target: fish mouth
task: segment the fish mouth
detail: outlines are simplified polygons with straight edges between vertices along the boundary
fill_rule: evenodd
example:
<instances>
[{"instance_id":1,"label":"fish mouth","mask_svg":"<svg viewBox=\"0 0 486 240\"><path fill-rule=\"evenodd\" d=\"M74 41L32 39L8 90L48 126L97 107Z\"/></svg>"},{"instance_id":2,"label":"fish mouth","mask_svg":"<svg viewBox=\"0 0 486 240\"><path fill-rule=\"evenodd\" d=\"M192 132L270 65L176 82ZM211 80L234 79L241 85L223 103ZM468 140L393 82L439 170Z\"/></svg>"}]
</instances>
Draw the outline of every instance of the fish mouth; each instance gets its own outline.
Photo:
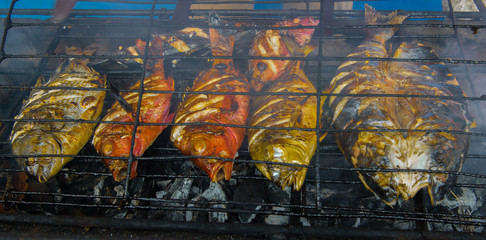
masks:
<instances>
[{"instance_id":1,"label":"fish mouth","mask_svg":"<svg viewBox=\"0 0 486 240\"><path fill-rule=\"evenodd\" d=\"M22 167L27 174L35 178L38 182L43 183L47 182L51 177L55 175L59 172L60 168L56 170L53 163L62 161L62 157L29 157L23 161Z\"/></svg>"},{"instance_id":2,"label":"fish mouth","mask_svg":"<svg viewBox=\"0 0 486 240\"><path fill-rule=\"evenodd\" d=\"M43 183L47 182L50 178L58 173L62 167L64 162L71 161L72 157L41 156L39 155L56 154L62 154L61 148L62 144L55 136L43 133L39 134L32 133L14 141L12 145L12 153L15 155L33 155L25 158L18 158L17 161L22 167L27 174L35 178L38 182Z\"/></svg>"},{"instance_id":3,"label":"fish mouth","mask_svg":"<svg viewBox=\"0 0 486 240\"><path fill-rule=\"evenodd\" d=\"M119 182L123 180L127 179L128 171L128 160L120 160L118 159L114 160L108 159L104 159L105 165L106 165L112 174L113 177L115 181ZM138 161L133 161L131 165L130 175L130 179L136 178L137 172Z\"/></svg>"},{"instance_id":4,"label":"fish mouth","mask_svg":"<svg viewBox=\"0 0 486 240\"><path fill-rule=\"evenodd\" d=\"M421 173L417 173L399 172L400 173L395 173L396 177L395 176L396 182L392 184L397 192L397 194L401 195L404 200L408 200L414 197L422 188L429 187L430 183L429 179L425 175Z\"/></svg>"},{"instance_id":5,"label":"fish mouth","mask_svg":"<svg viewBox=\"0 0 486 240\"><path fill-rule=\"evenodd\" d=\"M428 193L432 205L434 205L440 187L443 186L448 177L443 174L435 174L418 172L414 172L410 169L411 172L386 172L370 175L363 173L359 173L359 177L365 187L383 200L387 204L392 207L396 204L400 196L405 201L412 199L422 189L427 188Z\"/></svg>"},{"instance_id":6,"label":"fish mouth","mask_svg":"<svg viewBox=\"0 0 486 240\"><path fill-rule=\"evenodd\" d=\"M197 158L195 159L191 159L192 162L206 173L213 182L217 182L224 178L226 180L230 180L233 166L233 162L231 161L223 161L215 159ZM220 170L222 169L223 171Z\"/></svg>"},{"instance_id":7,"label":"fish mouth","mask_svg":"<svg viewBox=\"0 0 486 240\"><path fill-rule=\"evenodd\" d=\"M305 179L307 167L294 166L278 164L276 163L297 164L301 165L303 164L308 165L307 158L304 153L304 149L300 146L292 144L271 144L265 146L260 150L264 152L264 161L274 162L277 164L265 163L257 163L256 166L264 176L271 180L284 189L288 186L293 186L293 190L299 191L301 188ZM258 159L253 157L252 157L254 159Z\"/></svg>"}]
</instances>

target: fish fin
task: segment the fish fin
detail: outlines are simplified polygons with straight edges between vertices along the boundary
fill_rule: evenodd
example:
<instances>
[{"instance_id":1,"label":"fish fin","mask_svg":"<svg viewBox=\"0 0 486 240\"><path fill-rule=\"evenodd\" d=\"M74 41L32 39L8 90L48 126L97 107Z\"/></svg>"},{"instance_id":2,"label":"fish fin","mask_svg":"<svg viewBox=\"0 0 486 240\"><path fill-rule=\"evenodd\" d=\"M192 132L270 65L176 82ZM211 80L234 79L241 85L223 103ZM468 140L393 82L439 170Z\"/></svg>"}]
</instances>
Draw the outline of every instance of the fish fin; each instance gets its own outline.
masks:
<instances>
[{"instance_id":1,"label":"fish fin","mask_svg":"<svg viewBox=\"0 0 486 240\"><path fill-rule=\"evenodd\" d=\"M396 10L387 15L383 15L379 13L371 6L367 4L365 4L365 23L368 25L379 25L386 24L395 25L400 24L409 16L405 15L398 15Z\"/></svg>"},{"instance_id":2,"label":"fish fin","mask_svg":"<svg viewBox=\"0 0 486 240\"><path fill-rule=\"evenodd\" d=\"M473 120L469 128L476 128L477 126L476 122L477 121Z\"/></svg>"},{"instance_id":3,"label":"fish fin","mask_svg":"<svg viewBox=\"0 0 486 240\"><path fill-rule=\"evenodd\" d=\"M186 93L184 93L181 98L181 100L179 104L179 105L181 108L186 100L186 97L188 97L188 94ZM187 86L186 85L185 91L187 92L191 91L191 87Z\"/></svg>"},{"instance_id":4,"label":"fish fin","mask_svg":"<svg viewBox=\"0 0 486 240\"><path fill-rule=\"evenodd\" d=\"M40 75L37 80L34 86L35 87L41 87L45 82L45 80L43 76L41 75Z\"/></svg>"},{"instance_id":5,"label":"fish fin","mask_svg":"<svg viewBox=\"0 0 486 240\"><path fill-rule=\"evenodd\" d=\"M409 16L405 15L398 15L396 10L387 15L383 15L377 12L374 8L367 4L365 4L365 25L399 25ZM391 27L389 28L368 28L367 31L368 35L379 35L383 34L387 39L391 38L396 31L397 31L397 27Z\"/></svg>"}]
</instances>

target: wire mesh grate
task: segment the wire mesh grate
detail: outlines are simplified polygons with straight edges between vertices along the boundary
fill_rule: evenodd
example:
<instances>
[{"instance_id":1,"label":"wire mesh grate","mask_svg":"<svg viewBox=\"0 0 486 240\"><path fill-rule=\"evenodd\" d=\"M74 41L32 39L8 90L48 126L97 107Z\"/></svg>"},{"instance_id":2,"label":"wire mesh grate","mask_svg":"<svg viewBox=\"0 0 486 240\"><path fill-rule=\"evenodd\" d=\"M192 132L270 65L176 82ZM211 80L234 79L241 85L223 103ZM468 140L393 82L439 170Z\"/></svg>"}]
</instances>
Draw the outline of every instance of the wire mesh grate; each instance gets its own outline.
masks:
<instances>
[{"instance_id":1,"label":"wire mesh grate","mask_svg":"<svg viewBox=\"0 0 486 240\"><path fill-rule=\"evenodd\" d=\"M452 231L461 236L458 231L482 233L486 219L482 204L486 191L486 171L481 167L486 155L482 152L486 134L482 109L485 100L480 83L485 76L486 57L480 49L484 42L484 12L465 12L399 11L410 16L391 40L391 48L396 48L400 42L411 40L426 42L439 54L439 59L362 58L345 56L363 40L366 30L385 27L363 24L364 11L316 8L253 10L225 9L223 4L247 4L247 0L218 2L224 9L213 10L225 21L251 23L236 27L221 26L254 33L268 29L301 29L305 27L269 27L277 21L302 16L310 16L322 20L312 37L318 46L309 57L254 57L247 54L252 38L237 41L232 57L212 57L207 47L187 55L164 55L166 70L176 81L174 91L143 91L143 79L148 73L146 64L163 56L150 54L148 43L142 56L122 55L120 49L132 46L137 38L149 42L153 34L166 34L185 27L207 28L207 18L211 9L191 9L186 24L171 23L175 13L175 1L99 1L115 5L134 4L144 5L146 9L75 9L65 21L58 23L27 16L51 16L51 9L17 9L13 0L10 9L0 9L0 15L5 16L0 53L0 123L0 197L2 205L0 221L10 223L25 221L39 224L44 223L70 226L75 225L152 230L213 231L220 234L233 233L273 234L278 229L289 235L320 236L341 236L361 233L370 238L377 236L375 230L387 232L392 236L408 236L416 238ZM36 84L39 75L47 79L66 58L89 58L98 71L119 86L120 92L173 93L171 108L175 111L184 94L195 93L188 90L197 74L208 67L208 59L231 58L244 73L250 59L303 60L305 72L318 90L316 94L251 92L247 93L217 93L205 91L195 92L203 94L245 95L256 96L267 95L368 98L416 98L467 101L479 127L468 131L446 129L424 130L409 129L347 130L315 127L302 128L258 127L214 123L208 125L249 129L298 130L316 132L318 147L309 167L302 191L281 190L256 170L254 164L263 162L251 159L246 139L235 159L182 155L169 140L170 126L208 124L146 123L139 122L140 95L134 123L110 121L102 122L134 125L132 140L138 126L164 125L168 127L142 157L135 157L133 153L133 139L129 156L111 158L139 162L137 177L130 181L115 182L103 163L104 157L98 155L90 142L76 155L12 155L9 136L14 122L98 123L102 120L62 119L14 119L23 103L33 89L51 89ZM355 132L439 132L471 136L471 145L462 171L410 170L367 168L354 168L348 163L333 138L319 142L320 133ZM334 76L339 65L345 61L420 62L441 62L447 65L467 93L467 96L439 96L435 95L322 93ZM446 174L457 178L446 198L434 207L427 202L425 191L412 200L401 202L392 209L365 189L356 172L413 172ZM40 184L25 176L13 159L23 157L74 157L50 182ZM190 163L193 157L230 161L235 163L231 180L212 183L204 173ZM102 47L92 56L66 54L62 49L73 45L86 47L94 43ZM95 90L107 92L102 116L116 99L110 93L111 89L107 87ZM292 4L298 1L263 1L258 4ZM130 61L141 58L144 64L120 65L123 61ZM307 1L306 3L327 6L335 1ZM128 86L142 79L139 90L129 90ZM212 1L191 1L202 6L214 6ZM93 90L85 88L56 88L63 90ZM290 167L306 167L300 164L283 163ZM321 117L321 108L316 108L316 115ZM324 227L332 227L337 231L325 231ZM44 213L56 215L47 220ZM333 18L322 16L331 12ZM26 46L16 46L15 41Z\"/></svg>"}]
</instances>

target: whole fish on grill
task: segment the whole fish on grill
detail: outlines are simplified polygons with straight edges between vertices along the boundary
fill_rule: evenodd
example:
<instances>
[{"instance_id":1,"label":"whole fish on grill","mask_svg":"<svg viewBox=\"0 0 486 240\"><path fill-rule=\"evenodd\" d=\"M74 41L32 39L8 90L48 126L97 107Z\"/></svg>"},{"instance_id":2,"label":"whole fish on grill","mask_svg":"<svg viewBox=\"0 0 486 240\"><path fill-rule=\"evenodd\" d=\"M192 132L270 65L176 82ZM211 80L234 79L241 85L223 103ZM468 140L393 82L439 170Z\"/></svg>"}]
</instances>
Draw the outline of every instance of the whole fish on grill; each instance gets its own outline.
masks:
<instances>
[{"instance_id":1,"label":"whole fish on grill","mask_svg":"<svg viewBox=\"0 0 486 240\"><path fill-rule=\"evenodd\" d=\"M283 189L287 186L293 186L293 189L298 191L302 186L306 175L307 167L317 147L317 132L312 130L317 127L317 97L310 95L275 95L261 95L253 98L251 107L252 111L249 123L250 126L255 127L298 128L306 128L312 131L300 130L280 130L251 128L248 132L249 146L249 151L253 160L274 162L277 164L265 163L257 163L256 166L264 176L276 183ZM313 84L307 77L301 67L301 61L294 60L290 62L286 70L279 78L267 85L262 92L269 93L302 93L313 94L317 93ZM305 56L315 48L307 44L301 47L293 46L298 44L285 38L285 41L295 56ZM297 166L281 165L286 164L297 164L305 166Z\"/></svg>"},{"instance_id":2,"label":"whole fish on grill","mask_svg":"<svg viewBox=\"0 0 486 240\"><path fill-rule=\"evenodd\" d=\"M139 98L139 93L141 82L139 81L130 88L131 92L126 92L121 95L134 111L132 112L128 111L117 101L108 111L103 121L122 122L126 124L106 123L101 123L96 130L92 142L97 152L103 156L112 157L128 157L130 153L133 133ZM153 67L151 75L147 77L143 80L143 84L144 92L141 99L141 105L139 113L139 120L140 124L149 123L167 123L172 121L174 114L169 113L172 95L171 93L165 93L145 92L148 91L174 91L174 80L170 76L166 77L164 73L163 59L158 59ZM137 128L134 142L133 153L134 157L140 157L153 143L156 139L168 125L138 125ZM108 158L104 160L105 164L110 170L115 180L120 181L127 178L128 173L128 161L121 159L112 159ZM158 54L162 54L162 43L156 40L151 43L155 46L151 50ZM133 161L131 167L130 178L135 178L138 161ZM144 44L139 43L141 50L144 50Z\"/></svg>"},{"instance_id":3,"label":"whole fish on grill","mask_svg":"<svg viewBox=\"0 0 486 240\"><path fill-rule=\"evenodd\" d=\"M172 128L171 140L183 154L210 157L233 158L237 157L237 151L242 143L245 133L245 128L213 125L200 125L195 123L207 123L240 125L245 126L249 109L249 95L223 94L227 93L245 93L249 91L249 85L245 76L236 70L231 59L213 59L212 68L199 74L195 80L192 87L189 91L194 92L216 92L213 94L209 93L187 93L178 108L174 123L187 125L176 125ZM233 165L233 161L222 161L217 159L203 158L193 158L192 162L208 174L209 178L213 181L218 181L224 176L226 180L230 179ZM235 30L227 30L210 28L211 49L213 56L232 56ZM221 26L218 15L212 14L210 18L210 26ZM224 175L219 173L222 168Z\"/></svg>"},{"instance_id":4,"label":"whole fish on grill","mask_svg":"<svg viewBox=\"0 0 486 240\"><path fill-rule=\"evenodd\" d=\"M97 123L81 121L92 121L97 120L102 110L105 93L105 78L88 66L88 59L69 59L62 64L50 78L48 82L42 84L40 80L36 86L45 88L33 89L29 97L24 103L19 114L15 117L16 121L10 137L13 155L32 155L16 159L27 173L42 183L47 181L59 172L64 165L74 158L70 156L41 156L45 155L76 155L88 141ZM81 50L69 47L67 54L82 54Z\"/></svg>"},{"instance_id":5,"label":"whole fish on grill","mask_svg":"<svg viewBox=\"0 0 486 240\"><path fill-rule=\"evenodd\" d=\"M290 57L290 52L283 39L284 36L291 38L300 47L301 47L308 43L312 37L315 28L303 28L301 29L268 29L259 31L252 43L249 54L254 57ZM264 85L279 78L285 71L291 60L263 59L250 59L248 67L250 84L252 89L259 91L264 87ZM308 17L304 18L296 18L292 20L287 20L279 22L270 27L286 27L309 26L316 26L319 24L319 20Z\"/></svg>"},{"instance_id":6,"label":"whole fish on grill","mask_svg":"<svg viewBox=\"0 0 486 240\"><path fill-rule=\"evenodd\" d=\"M340 66L328 89L323 93L340 94L380 94L411 95L415 96L365 96L361 97L347 96L330 96L326 98L323 107L323 117L324 127L336 130L352 130L335 133L336 140L347 160L357 168L377 169L377 171L358 171L359 177L367 189L374 193L390 205L394 205L400 196L405 200L413 198L420 189L427 188L431 201L441 198L448 181L453 181L454 177L444 173L429 173L423 171L459 171L461 167L468 149L469 137L465 134L454 133L454 131L468 131L474 124L468 112L465 101L451 98L439 98L421 97L416 95L427 95L447 97L465 97L464 93L456 79L442 62L418 62L363 60L359 61L347 61ZM379 58L387 58L389 53L385 50L385 45L398 28L394 26L382 28L370 28L365 39L348 57ZM419 43L402 43L396 51L393 58L400 59L438 59L437 55L431 48ZM371 7L366 5L365 19L367 24L373 25L390 24L400 24L407 17L397 15L395 11L387 16L380 15ZM379 171L395 169L400 171Z\"/></svg>"}]
</instances>

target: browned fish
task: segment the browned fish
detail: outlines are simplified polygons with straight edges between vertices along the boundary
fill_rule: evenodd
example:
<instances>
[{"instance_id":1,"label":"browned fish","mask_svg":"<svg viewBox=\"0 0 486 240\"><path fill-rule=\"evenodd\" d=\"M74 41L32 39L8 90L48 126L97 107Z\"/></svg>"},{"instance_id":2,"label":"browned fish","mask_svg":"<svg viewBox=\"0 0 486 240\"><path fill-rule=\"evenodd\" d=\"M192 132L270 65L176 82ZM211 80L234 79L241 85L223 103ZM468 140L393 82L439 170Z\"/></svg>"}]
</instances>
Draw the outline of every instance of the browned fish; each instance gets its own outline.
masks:
<instances>
[{"instance_id":1,"label":"browned fish","mask_svg":"<svg viewBox=\"0 0 486 240\"><path fill-rule=\"evenodd\" d=\"M454 177L444 173L430 173L425 171L459 171L468 151L469 139L467 134L454 133L467 131L474 125L465 101L448 97L465 97L464 93L456 79L442 62L421 62L362 60L344 62L339 68L329 87L324 93L341 94L384 94L385 96L365 96L361 97L349 96L331 96L326 98L323 107L324 128L336 130L346 130L335 134L338 145L348 161L358 168L376 169L377 171L358 171L359 177L365 186L388 204L394 205L401 195L404 200L412 199L420 189L426 188L432 202L444 193L448 182L453 181ZM370 28L366 38L348 57L387 58L389 54L384 46L398 28L394 27ZM438 59L437 55L431 48L419 43L402 43L392 57L398 59ZM386 16L380 14L366 4L366 23L371 25L392 24L399 24L407 17L398 15L394 12ZM410 97L402 96L386 96L386 94L399 95L415 95ZM419 97L420 95L434 96L446 98Z\"/></svg>"}]
</instances>

